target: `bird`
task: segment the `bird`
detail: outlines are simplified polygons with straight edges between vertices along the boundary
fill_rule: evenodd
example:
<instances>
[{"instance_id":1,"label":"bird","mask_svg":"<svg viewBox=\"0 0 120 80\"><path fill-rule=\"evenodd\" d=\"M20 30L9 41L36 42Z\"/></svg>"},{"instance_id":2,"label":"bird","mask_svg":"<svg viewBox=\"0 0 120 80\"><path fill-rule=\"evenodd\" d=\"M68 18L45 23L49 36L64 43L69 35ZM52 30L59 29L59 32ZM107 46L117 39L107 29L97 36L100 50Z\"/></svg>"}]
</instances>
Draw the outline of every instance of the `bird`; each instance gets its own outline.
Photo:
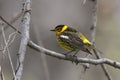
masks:
<instances>
[{"instance_id":1,"label":"bird","mask_svg":"<svg viewBox=\"0 0 120 80\"><path fill-rule=\"evenodd\" d=\"M80 50L87 53L92 55L91 50L91 49L95 49L94 45L86 38L83 34L72 27L66 25L60 24L61 25L57 25L54 29L50 30L51 31L55 32L56 36L56 40L59 45L65 50L69 52L68 53L75 52L73 56L75 56ZM65 54L67 55L67 53Z\"/></svg>"}]
</instances>

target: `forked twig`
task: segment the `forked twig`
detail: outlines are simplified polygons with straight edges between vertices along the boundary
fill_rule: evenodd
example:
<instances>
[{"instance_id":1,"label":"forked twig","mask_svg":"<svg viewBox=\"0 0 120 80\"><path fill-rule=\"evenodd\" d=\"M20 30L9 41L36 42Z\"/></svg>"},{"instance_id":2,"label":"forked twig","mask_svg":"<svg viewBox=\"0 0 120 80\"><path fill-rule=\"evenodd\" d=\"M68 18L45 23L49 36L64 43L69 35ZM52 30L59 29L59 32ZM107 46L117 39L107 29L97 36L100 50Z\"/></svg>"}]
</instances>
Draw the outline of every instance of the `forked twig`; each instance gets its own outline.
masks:
<instances>
[{"instance_id":1,"label":"forked twig","mask_svg":"<svg viewBox=\"0 0 120 80\"><path fill-rule=\"evenodd\" d=\"M10 25L11 24L12 24L20 18L23 13L23 11L20 11L19 13L10 20L10 22L8 22L1 16L0 15L0 19L3 21L8 25L1 25L4 26L4 30L6 30L8 27L9 26L13 27L13 29L17 31L14 27ZM0 36L2 32L0 30ZM19 32L19 31L18 30L18 32Z\"/></svg>"},{"instance_id":2,"label":"forked twig","mask_svg":"<svg viewBox=\"0 0 120 80\"><path fill-rule=\"evenodd\" d=\"M8 45L9 39L8 41L8 42L7 42L4 31L3 26L2 28L2 33L5 45L3 52L3 56L4 55L6 50L7 50L8 55L11 66L13 74L14 78L15 76L15 72L12 61L10 53L8 46Z\"/></svg>"}]
</instances>

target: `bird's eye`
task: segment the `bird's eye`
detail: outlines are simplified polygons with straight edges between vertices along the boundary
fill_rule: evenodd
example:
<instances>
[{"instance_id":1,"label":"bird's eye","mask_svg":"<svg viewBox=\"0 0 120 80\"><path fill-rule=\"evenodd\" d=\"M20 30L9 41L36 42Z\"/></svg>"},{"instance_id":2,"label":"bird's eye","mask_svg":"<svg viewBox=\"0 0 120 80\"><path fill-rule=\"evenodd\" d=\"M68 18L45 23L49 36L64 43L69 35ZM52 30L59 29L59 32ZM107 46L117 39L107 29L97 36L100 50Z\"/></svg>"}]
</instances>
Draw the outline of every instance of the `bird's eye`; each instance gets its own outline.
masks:
<instances>
[{"instance_id":1,"label":"bird's eye","mask_svg":"<svg viewBox=\"0 0 120 80\"><path fill-rule=\"evenodd\" d=\"M59 32L61 32L62 29L60 28L55 29Z\"/></svg>"}]
</instances>

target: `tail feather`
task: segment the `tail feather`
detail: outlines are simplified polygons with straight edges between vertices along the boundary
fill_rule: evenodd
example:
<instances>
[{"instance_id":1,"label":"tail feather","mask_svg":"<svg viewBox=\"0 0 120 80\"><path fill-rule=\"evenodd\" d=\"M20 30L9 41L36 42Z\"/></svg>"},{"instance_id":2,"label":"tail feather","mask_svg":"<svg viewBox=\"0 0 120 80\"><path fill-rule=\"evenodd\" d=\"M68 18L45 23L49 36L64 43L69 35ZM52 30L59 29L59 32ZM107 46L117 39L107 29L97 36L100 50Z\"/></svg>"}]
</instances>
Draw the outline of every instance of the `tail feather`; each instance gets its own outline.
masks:
<instances>
[{"instance_id":1,"label":"tail feather","mask_svg":"<svg viewBox=\"0 0 120 80\"><path fill-rule=\"evenodd\" d=\"M102 52L97 48L96 47L94 44L92 47L92 50L95 50L102 54Z\"/></svg>"},{"instance_id":2,"label":"tail feather","mask_svg":"<svg viewBox=\"0 0 120 80\"><path fill-rule=\"evenodd\" d=\"M92 55L94 55L87 49L86 48L86 52Z\"/></svg>"}]
</instances>

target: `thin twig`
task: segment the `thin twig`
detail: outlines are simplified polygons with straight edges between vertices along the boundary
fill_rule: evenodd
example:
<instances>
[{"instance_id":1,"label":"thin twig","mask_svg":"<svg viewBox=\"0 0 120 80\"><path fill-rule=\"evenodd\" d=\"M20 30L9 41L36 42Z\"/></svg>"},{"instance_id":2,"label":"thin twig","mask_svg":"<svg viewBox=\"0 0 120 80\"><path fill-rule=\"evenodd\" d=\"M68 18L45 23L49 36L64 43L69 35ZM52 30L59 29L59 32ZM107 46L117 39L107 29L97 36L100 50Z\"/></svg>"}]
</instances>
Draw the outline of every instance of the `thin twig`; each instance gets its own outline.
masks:
<instances>
[{"instance_id":1,"label":"thin twig","mask_svg":"<svg viewBox=\"0 0 120 80\"><path fill-rule=\"evenodd\" d=\"M9 35L7 43L8 43L8 47L13 43L17 35L17 32L16 31L14 32ZM12 38L12 36L13 36L13 37Z\"/></svg>"},{"instance_id":2,"label":"thin twig","mask_svg":"<svg viewBox=\"0 0 120 80\"><path fill-rule=\"evenodd\" d=\"M15 28L12 26L8 24L12 24L20 18L23 13L23 11L18 12L20 13L16 13L18 14L14 16L10 21L11 22L6 22L6 20L1 16L0 15L0 19L6 23L8 25L4 25L4 29L5 31L8 27L9 26L13 27L13 30L14 28L17 32L16 28ZM0 36L2 32L0 30ZM18 30L18 32L19 32L19 31Z\"/></svg>"},{"instance_id":3,"label":"thin twig","mask_svg":"<svg viewBox=\"0 0 120 80\"><path fill-rule=\"evenodd\" d=\"M0 80L5 80L4 75L0 64Z\"/></svg>"},{"instance_id":4,"label":"thin twig","mask_svg":"<svg viewBox=\"0 0 120 80\"><path fill-rule=\"evenodd\" d=\"M29 32L30 18L31 5L31 1L30 0L26 0L22 3L24 4L23 7L24 14L22 18L21 25L22 30L21 31L22 35L21 33L21 41L19 50L18 54L18 58L17 65L18 63L16 73L16 79L14 76L14 80L21 80L21 79L23 72L23 65L26 52L26 48L29 40Z\"/></svg>"},{"instance_id":5,"label":"thin twig","mask_svg":"<svg viewBox=\"0 0 120 80\"><path fill-rule=\"evenodd\" d=\"M97 23L97 16L98 4L98 0L90 0L94 3L93 12L93 23L91 28L92 34L91 32L92 41L91 41L94 45L95 41L96 29L97 25L96 27ZM101 66L105 74L108 79L108 80L112 80L112 78L109 73L105 65L101 64ZM94 49L93 48L93 52L94 52L96 57L98 58L96 59L101 59L100 53Z\"/></svg>"},{"instance_id":6,"label":"thin twig","mask_svg":"<svg viewBox=\"0 0 120 80\"><path fill-rule=\"evenodd\" d=\"M108 80L112 80L112 78L109 73L105 65L103 64L101 64L101 66L105 74L108 79ZM97 58L97 59L101 59L103 57L101 57L99 52L94 49L93 50L94 52Z\"/></svg>"},{"instance_id":7,"label":"thin twig","mask_svg":"<svg viewBox=\"0 0 120 80\"><path fill-rule=\"evenodd\" d=\"M3 62L3 50L4 50L2 45L1 43L1 48L2 54L0 56L1 56L0 61L1 65L0 63L0 80L5 80L5 79L2 68Z\"/></svg>"},{"instance_id":8,"label":"thin twig","mask_svg":"<svg viewBox=\"0 0 120 80\"><path fill-rule=\"evenodd\" d=\"M14 28L14 30L19 32L17 33L22 33L19 31L13 26L8 22L1 16L0 15L0 19L5 22L8 26L12 27L13 30Z\"/></svg>"},{"instance_id":9,"label":"thin twig","mask_svg":"<svg viewBox=\"0 0 120 80\"><path fill-rule=\"evenodd\" d=\"M3 26L2 29L2 33L5 45L6 45L3 51L3 54L4 56L6 49L7 51L10 63L12 69L13 75L15 78L15 73L12 61L10 53L8 46L8 45L5 35L3 27L4 28ZM8 40L8 42L9 42L9 41Z\"/></svg>"}]
</instances>

